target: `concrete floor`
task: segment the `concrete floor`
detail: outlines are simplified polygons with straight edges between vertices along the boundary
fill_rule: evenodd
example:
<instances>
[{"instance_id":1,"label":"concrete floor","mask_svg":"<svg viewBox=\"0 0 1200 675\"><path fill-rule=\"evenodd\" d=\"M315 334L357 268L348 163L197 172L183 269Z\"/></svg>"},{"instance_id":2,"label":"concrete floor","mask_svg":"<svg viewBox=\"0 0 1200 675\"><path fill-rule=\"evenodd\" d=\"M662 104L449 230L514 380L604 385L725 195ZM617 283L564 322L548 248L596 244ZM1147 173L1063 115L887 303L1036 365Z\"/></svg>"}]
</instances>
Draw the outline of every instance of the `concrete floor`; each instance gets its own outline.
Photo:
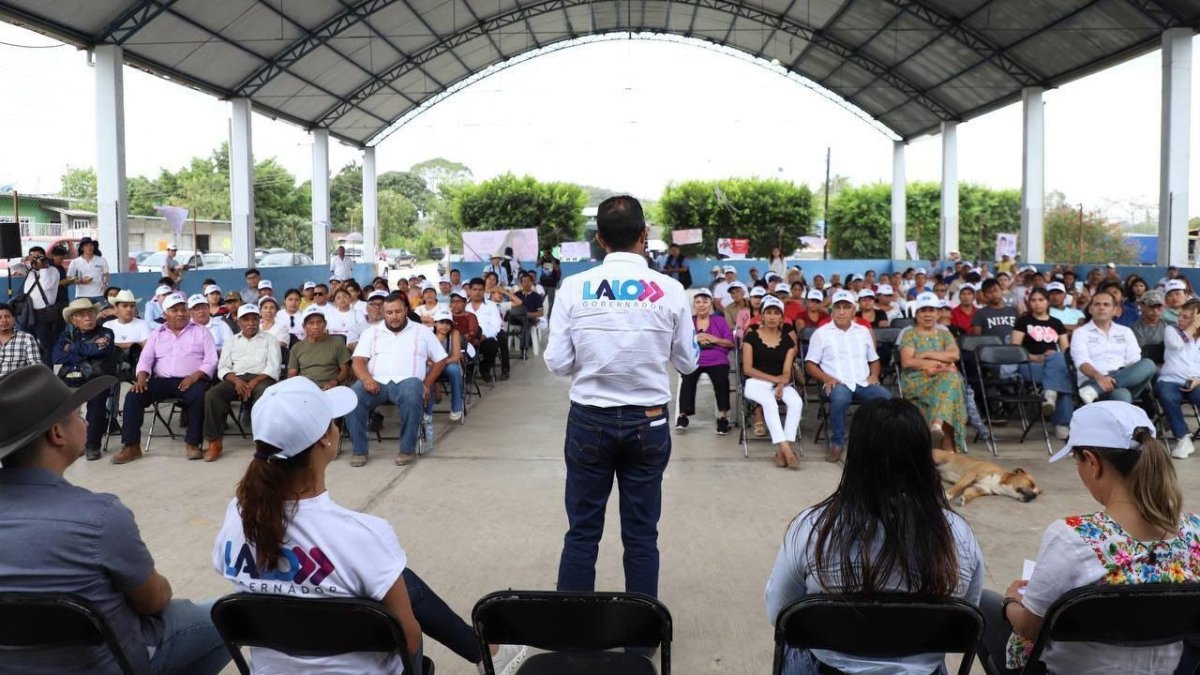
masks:
<instances>
[{"instance_id":1,"label":"concrete floor","mask_svg":"<svg viewBox=\"0 0 1200 675\"><path fill-rule=\"evenodd\" d=\"M562 495L565 472L561 456L568 383L551 375L537 357L514 363L512 379L484 392L461 427L440 416L436 452L404 470L393 465L394 444L372 444L372 461L363 469L352 469L344 458L331 466L328 483L333 498L345 506L384 517L393 524L414 568L460 615L468 619L475 600L490 591L506 588L553 589L564 526ZM675 433L672 459L664 481L664 514L660 525L661 597L672 612L675 626L673 669L682 674L769 674L773 634L763 605L763 589L783 533L795 513L825 497L837 484L842 467L824 462L824 448L812 444L816 407L809 405L802 430L808 453L799 472L775 468L769 443L754 442L747 460L735 436L716 437L708 415L695 416L688 431ZM213 541L225 507L250 456L249 441L228 437L225 454L218 463L185 462L182 442L155 439L150 456L129 465L79 461L68 471L67 478L83 487L118 494L135 513L144 538L178 597L205 598L231 590L211 566ZM1043 495L1028 505L1000 497L985 497L961 509L983 547L987 564L986 587L1002 591L1021 571L1023 558L1035 558L1041 532L1052 519L1098 508L1078 483L1072 461L1049 466L1041 440L1001 444L1000 463L1030 469L1039 480ZM615 494L598 566L598 589L624 589ZM476 669L432 642L425 647L443 675L471 675ZM1200 487L1200 461L1177 462L1186 495ZM712 392L705 378L701 385L698 410L712 410ZM999 430L1000 438L1016 439L1012 428Z\"/></svg>"}]
</instances>

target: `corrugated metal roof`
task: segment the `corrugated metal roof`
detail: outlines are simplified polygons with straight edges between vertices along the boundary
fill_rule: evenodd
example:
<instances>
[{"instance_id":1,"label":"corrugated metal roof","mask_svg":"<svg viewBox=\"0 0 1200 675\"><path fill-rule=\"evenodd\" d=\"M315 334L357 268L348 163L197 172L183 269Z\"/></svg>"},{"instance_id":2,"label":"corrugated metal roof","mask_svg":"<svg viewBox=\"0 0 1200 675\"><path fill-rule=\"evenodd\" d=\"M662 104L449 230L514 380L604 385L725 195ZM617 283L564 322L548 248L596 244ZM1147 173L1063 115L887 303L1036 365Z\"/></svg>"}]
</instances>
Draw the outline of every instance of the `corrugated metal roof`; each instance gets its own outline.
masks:
<instances>
[{"instance_id":1,"label":"corrugated metal roof","mask_svg":"<svg viewBox=\"0 0 1200 675\"><path fill-rule=\"evenodd\" d=\"M1052 87L1160 46L1162 30L1173 27L1200 28L1200 0L486 0L44 0L0 0L0 17L81 46L121 44L127 63L225 97L248 96L260 112L310 128L323 127L344 141L360 145L375 142L393 123L457 84L513 57L588 35L612 33L661 33L682 35L728 46L779 64L823 86L905 139L936 131L941 121L963 121L1017 100L1024 86Z\"/></svg>"}]
</instances>

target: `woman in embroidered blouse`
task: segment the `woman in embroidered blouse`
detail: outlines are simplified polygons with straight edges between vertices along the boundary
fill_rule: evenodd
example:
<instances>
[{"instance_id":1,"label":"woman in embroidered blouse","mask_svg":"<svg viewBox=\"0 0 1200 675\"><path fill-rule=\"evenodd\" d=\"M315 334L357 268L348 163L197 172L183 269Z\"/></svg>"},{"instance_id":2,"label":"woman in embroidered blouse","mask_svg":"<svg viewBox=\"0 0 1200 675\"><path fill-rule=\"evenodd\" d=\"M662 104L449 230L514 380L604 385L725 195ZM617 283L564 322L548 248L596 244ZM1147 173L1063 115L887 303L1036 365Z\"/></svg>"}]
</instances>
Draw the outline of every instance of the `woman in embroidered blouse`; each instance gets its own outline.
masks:
<instances>
[{"instance_id":1,"label":"woman in embroidered blouse","mask_svg":"<svg viewBox=\"0 0 1200 675\"><path fill-rule=\"evenodd\" d=\"M1165 359L1155 386L1155 393L1164 411L1173 435L1176 440L1171 452L1172 458L1185 459L1194 452L1193 444L1184 416L1182 405L1185 399L1195 405L1200 405L1200 334L1200 323L1197 319L1197 314L1200 309L1200 299L1190 299L1179 309L1176 327L1167 326L1164 333Z\"/></svg>"},{"instance_id":2,"label":"woman in embroidered blouse","mask_svg":"<svg viewBox=\"0 0 1200 675\"><path fill-rule=\"evenodd\" d=\"M987 624L980 655L999 667L1022 668L1049 606L1066 592L1083 586L1137 583L1179 583L1200 581L1200 517L1182 510L1182 497L1173 465L1162 443L1154 438L1154 425L1142 409L1120 401L1101 401L1079 408L1072 417L1067 445L1050 459L1051 463L1072 454L1081 482L1104 508L1096 513L1072 516L1053 522L1043 534L1035 570L1028 581L1014 580L1003 597L986 590L980 606ZM1130 673L1167 675L1176 671L1182 651L1181 644L1134 648L1088 643L1049 644L1040 656L1049 673Z\"/></svg>"}]
</instances>

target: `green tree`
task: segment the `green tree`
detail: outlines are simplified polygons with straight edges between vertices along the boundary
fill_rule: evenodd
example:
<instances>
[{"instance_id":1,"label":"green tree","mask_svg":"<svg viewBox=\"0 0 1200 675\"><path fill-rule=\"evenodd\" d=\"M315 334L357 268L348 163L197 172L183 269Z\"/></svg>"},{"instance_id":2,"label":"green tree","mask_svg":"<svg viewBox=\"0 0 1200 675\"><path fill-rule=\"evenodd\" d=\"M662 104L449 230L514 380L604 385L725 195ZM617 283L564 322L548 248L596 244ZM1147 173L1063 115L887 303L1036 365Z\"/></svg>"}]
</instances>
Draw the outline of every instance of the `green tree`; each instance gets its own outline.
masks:
<instances>
[{"instance_id":1,"label":"green tree","mask_svg":"<svg viewBox=\"0 0 1200 675\"><path fill-rule=\"evenodd\" d=\"M60 195L69 199L73 208L96 212L97 204L97 177L94 170L89 167L82 168L69 166L61 178L61 184Z\"/></svg>"},{"instance_id":2,"label":"green tree","mask_svg":"<svg viewBox=\"0 0 1200 675\"><path fill-rule=\"evenodd\" d=\"M414 164L409 171L421 178L429 191L438 195L444 185L454 185L471 182L473 178L470 168L463 164L439 157Z\"/></svg>"},{"instance_id":3,"label":"green tree","mask_svg":"<svg viewBox=\"0 0 1200 675\"><path fill-rule=\"evenodd\" d=\"M1116 224L1106 219L1097 211L1088 211L1062 206L1045 213L1046 255L1049 260L1074 263L1091 263L1114 262L1120 264L1136 264L1139 250L1125 241L1122 233Z\"/></svg>"},{"instance_id":4,"label":"green tree","mask_svg":"<svg viewBox=\"0 0 1200 675\"><path fill-rule=\"evenodd\" d=\"M404 195L391 190L380 190L378 194L378 217L380 246L385 248L398 247L408 248L411 241L417 237L418 233L415 227L417 220L417 207ZM350 215L351 220L362 222L362 207L361 202L352 208Z\"/></svg>"},{"instance_id":5,"label":"green tree","mask_svg":"<svg viewBox=\"0 0 1200 675\"><path fill-rule=\"evenodd\" d=\"M362 227L361 214L360 208L357 221L352 216L352 211L356 205L361 205L362 197L362 167L357 162L352 161L341 169L330 181L330 219L335 230L361 231Z\"/></svg>"},{"instance_id":6,"label":"green tree","mask_svg":"<svg viewBox=\"0 0 1200 675\"><path fill-rule=\"evenodd\" d=\"M581 234L584 218L581 211L586 203L586 195L578 185L567 183L542 183L529 176L518 178L509 173L478 184L460 185L453 190L452 213L461 230L503 230L536 227L538 231L539 246L552 246L565 241L576 241Z\"/></svg>"},{"instance_id":7,"label":"green tree","mask_svg":"<svg viewBox=\"0 0 1200 675\"><path fill-rule=\"evenodd\" d=\"M428 210L430 201L435 197L428 187L423 178L417 174L410 171L390 171L378 176L377 182L379 191L389 190L404 196L420 211L424 212Z\"/></svg>"},{"instance_id":8,"label":"green tree","mask_svg":"<svg viewBox=\"0 0 1200 675\"><path fill-rule=\"evenodd\" d=\"M780 246L787 252L798 246L798 237L810 233L812 218L812 192L805 186L773 179L730 179L717 181L691 181L670 185L665 189L658 206L661 223L665 227L664 239L674 230L699 228L704 231L703 252L715 252L717 238L749 238L751 255L767 256L774 246Z\"/></svg>"}]
</instances>

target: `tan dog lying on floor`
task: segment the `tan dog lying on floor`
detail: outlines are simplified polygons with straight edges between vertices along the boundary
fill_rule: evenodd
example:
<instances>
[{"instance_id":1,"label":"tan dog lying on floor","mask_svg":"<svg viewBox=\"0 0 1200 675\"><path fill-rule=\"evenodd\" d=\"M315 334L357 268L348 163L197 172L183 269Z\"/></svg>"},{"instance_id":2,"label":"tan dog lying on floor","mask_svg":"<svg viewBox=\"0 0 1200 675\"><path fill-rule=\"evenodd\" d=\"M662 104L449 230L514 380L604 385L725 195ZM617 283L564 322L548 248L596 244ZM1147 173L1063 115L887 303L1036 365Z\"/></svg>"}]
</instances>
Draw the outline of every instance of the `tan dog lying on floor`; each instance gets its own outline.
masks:
<instances>
[{"instance_id":1,"label":"tan dog lying on floor","mask_svg":"<svg viewBox=\"0 0 1200 675\"><path fill-rule=\"evenodd\" d=\"M953 485L947 490L947 497L959 505L964 505L979 496L992 494L1007 496L1026 503L1037 497L1040 492L1034 477L1020 467L1010 471L995 463L972 458L966 455L933 449L933 459L943 481Z\"/></svg>"}]
</instances>

